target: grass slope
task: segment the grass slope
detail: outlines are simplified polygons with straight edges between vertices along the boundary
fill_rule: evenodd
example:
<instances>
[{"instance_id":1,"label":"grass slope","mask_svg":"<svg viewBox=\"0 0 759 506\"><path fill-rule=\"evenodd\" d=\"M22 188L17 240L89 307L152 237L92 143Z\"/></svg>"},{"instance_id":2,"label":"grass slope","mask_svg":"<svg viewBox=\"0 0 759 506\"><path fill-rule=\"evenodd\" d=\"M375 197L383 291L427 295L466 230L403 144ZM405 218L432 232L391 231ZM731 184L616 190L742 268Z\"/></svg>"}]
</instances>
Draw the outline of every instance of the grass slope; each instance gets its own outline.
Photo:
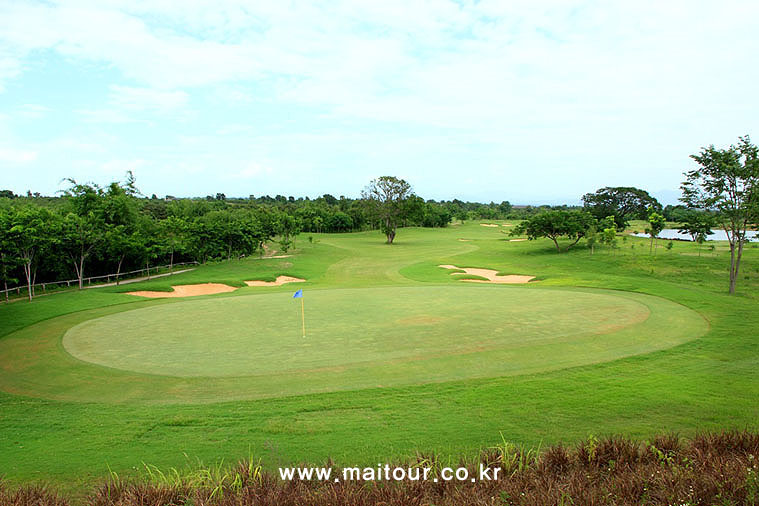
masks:
<instances>
[{"instance_id":1,"label":"grass slope","mask_svg":"<svg viewBox=\"0 0 759 506\"><path fill-rule=\"evenodd\" d=\"M700 429L756 427L759 411L759 343L756 338L759 265L755 248L748 248L737 297L726 297L727 265L725 251L697 253L696 245L676 243L670 252L660 247L655 258L649 255L647 239L627 239L617 252L577 250L559 256L546 241L510 242L500 229L471 223L442 230L401 230L395 246L385 246L379 233L314 236L318 243L299 242L299 253L287 259L251 259L202 267L192 272L139 284L43 297L31 304L19 302L0 306L0 387L0 474L14 481L52 479L74 489L92 477L106 474L108 466L123 474L147 461L160 466L180 466L186 458L207 460L235 459L248 454L262 457L266 466L300 461L321 462L330 457L344 464L369 464L433 450L443 455L470 454L505 439L530 444L577 440L590 434L622 433L638 437L669 430L691 433ZM479 286L469 288L503 292L592 287L650 294L698 312L710 325L703 336L670 348L610 361L514 376L506 374L433 383L206 404L176 404L114 403L114 394L108 383L132 372L109 369L108 377L79 376L76 383L61 387L65 394L101 400L86 403L40 399L7 393L39 388L29 379L10 386L13 373L44 351L78 366L83 363L65 353L60 339L68 328L96 316L124 314L127 308L169 308L175 301L138 301L120 291L139 289L166 289L174 283L223 282L241 287L242 281L288 274L310 280L298 286L311 293L318 289L416 286L440 286L458 289L465 285L438 264L493 268L505 273L539 275L540 286L525 288ZM156 376L143 375L146 383L124 382L118 396L139 400ZM243 288L228 299L244 299L246 295L293 292L290 286L275 288ZM8 341L29 338L26 356L8 354ZM37 379L62 374L44 359L37 367ZM466 306L466 296L453 301L455 305Z\"/></svg>"}]
</instances>

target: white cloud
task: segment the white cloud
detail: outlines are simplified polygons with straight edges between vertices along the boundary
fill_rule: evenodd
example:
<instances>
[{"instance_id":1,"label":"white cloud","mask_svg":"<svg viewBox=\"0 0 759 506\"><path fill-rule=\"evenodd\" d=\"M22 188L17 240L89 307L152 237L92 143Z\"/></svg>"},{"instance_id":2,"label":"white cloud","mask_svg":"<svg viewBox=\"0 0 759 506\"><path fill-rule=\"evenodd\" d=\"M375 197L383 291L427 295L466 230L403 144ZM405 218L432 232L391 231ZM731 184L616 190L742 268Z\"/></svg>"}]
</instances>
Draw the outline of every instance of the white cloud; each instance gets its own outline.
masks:
<instances>
[{"instance_id":1,"label":"white cloud","mask_svg":"<svg viewBox=\"0 0 759 506\"><path fill-rule=\"evenodd\" d=\"M114 106L121 109L137 111L150 111L162 113L184 108L188 104L189 95L185 92L180 90L174 91L167 91L127 86L111 85L110 103Z\"/></svg>"},{"instance_id":2,"label":"white cloud","mask_svg":"<svg viewBox=\"0 0 759 506\"><path fill-rule=\"evenodd\" d=\"M184 105L188 97L175 89L251 80L273 80L277 98L301 104L332 107L341 114L385 120L473 124L505 115L522 116L536 108L539 115L571 101L578 106L631 103L632 108L700 99L722 80L719 70L740 65L741 56L754 54L759 45L752 33L757 8L744 2L652 2L634 3L498 2L411 1L310 3L301 1L292 6L277 2L257 4L236 0L218 2L188 1L181 5L168 1L141 3L114 1L70 1L53 4L13 3L0 10L0 36L18 57L6 64L14 76L27 55L35 49L52 49L67 57L110 64L144 87L115 87L113 93L130 104L143 103L171 108ZM758 71L744 66L746 82L729 85L736 91L747 91ZM227 97L244 101L249 95L230 86Z\"/></svg>"},{"instance_id":3,"label":"white cloud","mask_svg":"<svg viewBox=\"0 0 759 506\"><path fill-rule=\"evenodd\" d=\"M178 143L209 172L218 156L238 179L264 175L267 165L238 166L240 158L262 160L279 169L301 163L305 174L313 159L326 166L379 164L422 164L437 153L452 151L461 164L473 159L472 171L519 172L532 176L559 172L572 184L571 169L603 172L619 168L671 186L680 173L661 169L675 166L701 144L729 142L755 127L759 112L754 89L759 70L752 62L759 51L759 39L754 34L759 5L738 0L715 2L682 0L637 2L494 0L366 0L323 2L250 2L246 0L205 0L133 2L128 0L0 1L0 87L23 76L35 61L55 55L86 71L106 69L111 85L99 99L74 108L86 122L149 124L170 151ZM172 166L172 153L154 152L139 153L151 168ZM173 128L187 118L202 119L204 130ZM222 114L217 109L250 111L250 118ZM266 145L262 130L282 137L273 145ZM368 135L352 146L357 125ZM300 142L309 133L325 141ZM217 136L194 142L208 132ZM345 166L343 180L353 176Z\"/></svg>"},{"instance_id":4,"label":"white cloud","mask_svg":"<svg viewBox=\"0 0 759 506\"><path fill-rule=\"evenodd\" d=\"M117 85L112 85L110 89L107 107L95 109L80 109L75 111L88 122L119 124L141 122L148 123L152 122L148 118L157 115L177 114L182 115L188 113L187 109L189 98L189 94L181 90L168 91L148 88Z\"/></svg>"},{"instance_id":5,"label":"white cloud","mask_svg":"<svg viewBox=\"0 0 759 506\"><path fill-rule=\"evenodd\" d=\"M138 173L140 170L148 165L148 161L138 158L136 159L111 159L99 165L99 173L114 178L122 177L127 171L131 171Z\"/></svg>"},{"instance_id":6,"label":"white cloud","mask_svg":"<svg viewBox=\"0 0 759 506\"><path fill-rule=\"evenodd\" d=\"M39 154L35 151L5 147L0 146L0 162L15 164L22 164L32 162L36 160Z\"/></svg>"},{"instance_id":7,"label":"white cloud","mask_svg":"<svg viewBox=\"0 0 759 506\"><path fill-rule=\"evenodd\" d=\"M39 104L25 104L17 108L16 113L17 116L28 119L39 119L45 116L49 111L50 113L50 108Z\"/></svg>"},{"instance_id":8,"label":"white cloud","mask_svg":"<svg viewBox=\"0 0 759 506\"><path fill-rule=\"evenodd\" d=\"M110 124L145 123L149 123L148 121L136 119L123 111L112 109L79 109L75 111L86 122Z\"/></svg>"},{"instance_id":9,"label":"white cloud","mask_svg":"<svg viewBox=\"0 0 759 506\"><path fill-rule=\"evenodd\" d=\"M250 162L244 167L240 170L232 174L231 177L235 179L249 179L272 174L273 170L271 167L263 165L259 163L255 162Z\"/></svg>"}]
</instances>

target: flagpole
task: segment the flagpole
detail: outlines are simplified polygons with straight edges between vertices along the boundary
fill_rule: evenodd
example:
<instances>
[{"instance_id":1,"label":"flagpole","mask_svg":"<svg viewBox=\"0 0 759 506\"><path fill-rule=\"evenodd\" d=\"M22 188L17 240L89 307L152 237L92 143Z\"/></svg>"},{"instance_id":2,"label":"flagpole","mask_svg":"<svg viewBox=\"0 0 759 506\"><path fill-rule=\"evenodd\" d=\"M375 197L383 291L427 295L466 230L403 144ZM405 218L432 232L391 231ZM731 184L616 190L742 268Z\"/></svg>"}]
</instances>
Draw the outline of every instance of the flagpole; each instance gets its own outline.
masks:
<instances>
[{"instance_id":1,"label":"flagpole","mask_svg":"<svg viewBox=\"0 0 759 506\"><path fill-rule=\"evenodd\" d=\"M303 296L302 298L301 296L302 315L302 333L304 338L306 337L305 326L304 306Z\"/></svg>"}]
</instances>

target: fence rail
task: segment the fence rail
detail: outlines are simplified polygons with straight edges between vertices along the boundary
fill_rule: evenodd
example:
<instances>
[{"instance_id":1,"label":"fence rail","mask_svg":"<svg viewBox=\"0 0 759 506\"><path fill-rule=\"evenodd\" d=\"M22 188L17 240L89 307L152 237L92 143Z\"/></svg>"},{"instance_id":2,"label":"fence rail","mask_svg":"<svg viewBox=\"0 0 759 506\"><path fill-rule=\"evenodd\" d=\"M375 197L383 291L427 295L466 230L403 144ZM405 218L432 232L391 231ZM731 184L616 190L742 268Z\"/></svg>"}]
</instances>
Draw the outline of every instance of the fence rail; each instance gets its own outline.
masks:
<instances>
[{"instance_id":1,"label":"fence rail","mask_svg":"<svg viewBox=\"0 0 759 506\"><path fill-rule=\"evenodd\" d=\"M107 284L112 282L118 282L127 279L144 276L149 277L154 271L157 275L160 269L164 269L181 266L190 265L198 265L198 261L175 263L172 265L152 266L141 269L113 274L87 277L82 279L83 285L93 286L93 281L97 282L94 286L98 286L97 280L103 280ZM67 288L74 287L78 288L79 279L67 280L31 284L32 294L36 296L37 288L41 288L42 292L46 292L48 288L66 285ZM9 288L0 290L0 296L5 296L13 294L20 296L28 293L29 286L25 284Z\"/></svg>"}]
</instances>

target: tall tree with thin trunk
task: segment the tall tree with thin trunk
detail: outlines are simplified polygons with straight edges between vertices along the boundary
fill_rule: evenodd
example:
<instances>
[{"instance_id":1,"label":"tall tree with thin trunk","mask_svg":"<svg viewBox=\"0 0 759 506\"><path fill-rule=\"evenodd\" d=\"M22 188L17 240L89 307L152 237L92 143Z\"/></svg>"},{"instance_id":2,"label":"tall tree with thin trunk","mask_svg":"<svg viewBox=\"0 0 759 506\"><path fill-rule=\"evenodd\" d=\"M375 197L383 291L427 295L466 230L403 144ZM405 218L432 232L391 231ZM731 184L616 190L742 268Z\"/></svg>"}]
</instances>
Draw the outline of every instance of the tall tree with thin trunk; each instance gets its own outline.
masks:
<instances>
[{"instance_id":1,"label":"tall tree with thin trunk","mask_svg":"<svg viewBox=\"0 0 759 506\"><path fill-rule=\"evenodd\" d=\"M173 272L174 259L175 253L184 249L186 244L188 227L187 223L182 219L176 216L170 216L158 223L158 227L163 243L164 248L169 252L170 258L170 272Z\"/></svg>"},{"instance_id":2,"label":"tall tree with thin trunk","mask_svg":"<svg viewBox=\"0 0 759 506\"><path fill-rule=\"evenodd\" d=\"M72 185L62 192L69 205L69 211L64 217L62 224L62 246L72 262L77 276L79 289L83 289L84 268L86 260L103 241L106 233L103 209L103 202L105 193L99 186L92 184L78 184L73 178L65 179Z\"/></svg>"},{"instance_id":3,"label":"tall tree with thin trunk","mask_svg":"<svg viewBox=\"0 0 759 506\"><path fill-rule=\"evenodd\" d=\"M397 228L402 222L410 211L407 201L413 196L412 187L405 180L390 176L382 176L370 182L368 186L362 191L362 197L365 201L372 217L378 222L382 231L386 236L388 244L392 244L396 235Z\"/></svg>"},{"instance_id":4,"label":"tall tree with thin trunk","mask_svg":"<svg viewBox=\"0 0 759 506\"><path fill-rule=\"evenodd\" d=\"M97 246L101 244L105 235L105 232L98 222L92 215L82 216L73 213L69 213L64 218L62 222L61 232L62 232L61 238L62 248L69 257L74 267L75 272L77 276L79 289L83 289L83 285L85 261L89 258Z\"/></svg>"},{"instance_id":5,"label":"tall tree with thin trunk","mask_svg":"<svg viewBox=\"0 0 759 506\"><path fill-rule=\"evenodd\" d=\"M651 212L648 216L647 221L648 219L649 226L645 231L651 236L650 253L655 253L654 243L656 242L656 246L658 249L658 236L664 228L666 223L663 215L655 211L651 210Z\"/></svg>"},{"instance_id":6,"label":"tall tree with thin trunk","mask_svg":"<svg viewBox=\"0 0 759 506\"><path fill-rule=\"evenodd\" d=\"M137 230L137 223L138 217L136 197L139 193L135 185L135 179L131 171L127 171L125 183L112 182L103 193L99 213L102 217L105 232L104 236L105 250L109 258L117 260L116 284L118 284L123 263L126 258L141 256L141 248L142 242Z\"/></svg>"},{"instance_id":7,"label":"tall tree with thin trunk","mask_svg":"<svg viewBox=\"0 0 759 506\"><path fill-rule=\"evenodd\" d=\"M730 249L729 293L734 295L748 226L759 222L759 151L747 135L739 138L739 143L724 149L718 149L711 145L702 149L700 153L690 157L698 163L698 168L685 173L686 179L681 186L683 193L681 200L690 208L716 212L716 220L726 233Z\"/></svg>"},{"instance_id":8,"label":"tall tree with thin trunk","mask_svg":"<svg viewBox=\"0 0 759 506\"><path fill-rule=\"evenodd\" d=\"M29 301L32 301L34 294L34 285L37 267L39 260L38 255L56 241L54 229L56 223L55 216L46 209L33 206L20 209L12 215L10 222L9 237L16 256L20 261L27 283Z\"/></svg>"},{"instance_id":9,"label":"tall tree with thin trunk","mask_svg":"<svg viewBox=\"0 0 759 506\"><path fill-rule=\"evenodd\" d=\"M0 207L0 278L2 278L5 302L9 301L8 282L17 282L17 280L11 276L12 271L19 266L19 259L14 250L11 231L12 213L15 211L11 208L4 208Z\"/></svg>"}]
</instances>

